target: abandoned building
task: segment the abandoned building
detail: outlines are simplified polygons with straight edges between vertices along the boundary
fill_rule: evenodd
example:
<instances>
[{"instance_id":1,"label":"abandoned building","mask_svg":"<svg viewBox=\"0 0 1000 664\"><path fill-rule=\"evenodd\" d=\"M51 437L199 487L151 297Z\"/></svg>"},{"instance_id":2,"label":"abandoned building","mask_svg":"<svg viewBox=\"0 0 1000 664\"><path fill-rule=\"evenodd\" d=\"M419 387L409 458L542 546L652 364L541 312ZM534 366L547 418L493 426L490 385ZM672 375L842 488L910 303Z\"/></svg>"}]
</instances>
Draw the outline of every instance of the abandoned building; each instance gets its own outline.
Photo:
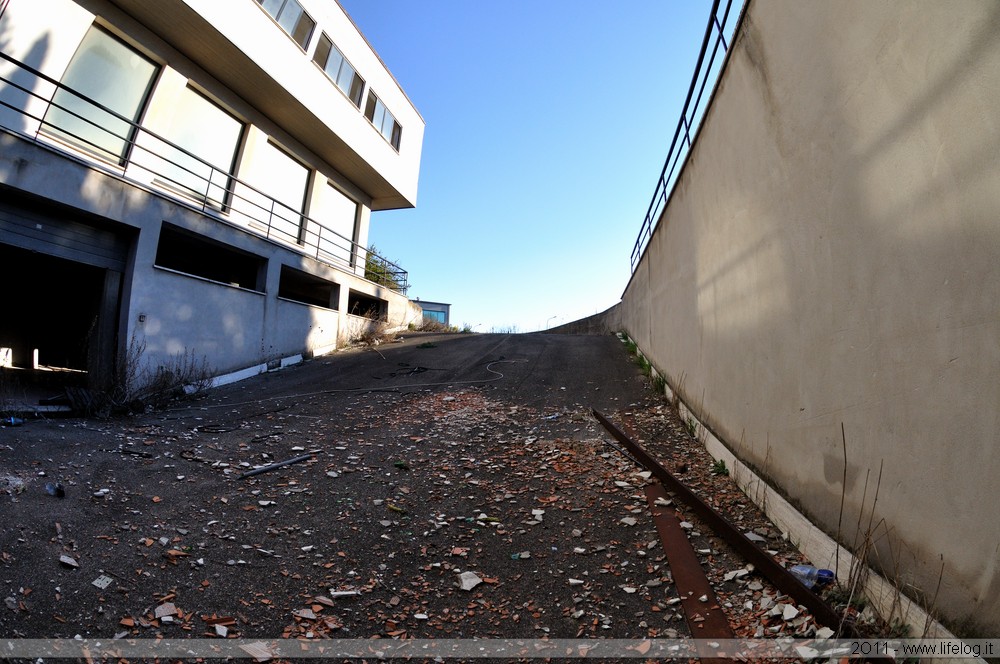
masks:
<instances>
[{"instance_id":1,"label":"abandoned building","mask_svg":"<svg viewBox=\"0 0 1000 664\"><path fill-rule=\"evenodd\" d=\"M366 248L371 211L415 206L424 120L340 4L331 0L246 0L229 4L206 0L30 0L4 0L0 16L0 273L5 284L17 284L18 314L1 317L0 358L5 371L53 375L90 387L107 387L123 371L147 376L197 362L219 382L334 349L372 325L402 327L422 314L407 298L407 273Z\"/></svg>"}]
</instances>

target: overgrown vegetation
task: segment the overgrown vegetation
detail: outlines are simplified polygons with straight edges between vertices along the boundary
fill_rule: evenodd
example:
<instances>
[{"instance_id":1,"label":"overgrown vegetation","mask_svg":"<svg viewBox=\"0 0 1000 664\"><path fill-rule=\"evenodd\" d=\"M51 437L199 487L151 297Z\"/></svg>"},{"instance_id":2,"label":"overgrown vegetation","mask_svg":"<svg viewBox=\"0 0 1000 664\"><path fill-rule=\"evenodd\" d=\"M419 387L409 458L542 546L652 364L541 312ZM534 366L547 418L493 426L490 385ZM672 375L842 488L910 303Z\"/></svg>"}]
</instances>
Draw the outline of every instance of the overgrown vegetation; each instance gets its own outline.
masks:
<instances>
[{"instance_id":1,"label":"overgrown vegetation","mask_svg":"<svg viewBox=\"0 0 1000 664\"><path fill-rule=\"evenodd\" d=\"M395 291L402 292L404 289L399 276L390 266L390 264L377 253L377 248L373 245L366 251L365 270L365 278L373 282L387 287Z\"/></svg>"},{"instance_id":2,"label":"overgrown vegetation","mask_svg":"<svg viewBox=\"0 0 1000 664\"><path fill-rule=\"evenodd\" d=\"M410 323L407 328L411 331L447 333L454 333L469 334L473 332L473 328L470 324L466 323L459 327L442 323L438 321L430 320L424 320L419 323Z\"/></svg>"},{"instance_id":3,"label":"overgrown vegetation","mask_svg":"<svg viewBox=\"0 0 1000 664\"><path fill-rule=\"evenodd\" d=\"M388 322L379 318L375 314L363 317L366 322L359 323L349 338L350 343L372 347L395 340L397 335L391 331Z\"/></svg>"},{"instance_id":4,"label":"overgrown vegetation","mask_svg":"<svg viewBox=\"0 0 1000 664\"><path fill-rule=\"evenodd\" d=\"M163 407L172 401L185 398L193 398L211 387L213 372L205 356L197 356L193 350L189 350L154 368L144 361L146 350L145 340L133 335L124 353L118 358L113 385L108 390L94 395L90 408L92 414L104 417L128 413L142 412Z\"/></svg>"}]
</instances>

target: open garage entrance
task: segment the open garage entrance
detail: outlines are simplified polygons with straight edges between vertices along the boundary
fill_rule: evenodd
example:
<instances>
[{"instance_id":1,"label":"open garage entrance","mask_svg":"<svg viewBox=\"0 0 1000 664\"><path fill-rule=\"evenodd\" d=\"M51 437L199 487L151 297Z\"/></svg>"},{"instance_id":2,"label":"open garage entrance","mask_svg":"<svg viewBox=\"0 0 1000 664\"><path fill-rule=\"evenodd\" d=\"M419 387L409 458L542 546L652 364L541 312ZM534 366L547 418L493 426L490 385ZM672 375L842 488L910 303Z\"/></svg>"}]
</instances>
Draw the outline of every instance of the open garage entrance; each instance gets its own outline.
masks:
<instances>
[{"instance_id":1,"label":"open garage entrance","mask_svg":"<svg viewBox=\"0 0 1000 664\"><path fill-rule=\"evenodd\" d=\"M65 386L96 387L110 377L114 355L113 320L111 339L107 339L105 316L117 317L117 292L121 274L104 269L0 243L0 282L7 285L6 311L0 324L0 363L10 379L22 385L57 390ZM114 304L106 302L106 290L110 286L114 295Z\"/></svg>"},{"instance_id":2,"label":"open garage entrance","mask_svg":"<svg viewBox=\"0 0 1000 664\"><path fill-rule=\"evenodd\" d=\"M0 379L6 387L15 386L29 398L50 396L57 397L69 386L98 390L110 386L114 373L123 276L130 239L98 221L68 214L67 210L23 196L0 205L0 281L4 286L3 313L0 317Z\"/></svg>"}]
</instances>

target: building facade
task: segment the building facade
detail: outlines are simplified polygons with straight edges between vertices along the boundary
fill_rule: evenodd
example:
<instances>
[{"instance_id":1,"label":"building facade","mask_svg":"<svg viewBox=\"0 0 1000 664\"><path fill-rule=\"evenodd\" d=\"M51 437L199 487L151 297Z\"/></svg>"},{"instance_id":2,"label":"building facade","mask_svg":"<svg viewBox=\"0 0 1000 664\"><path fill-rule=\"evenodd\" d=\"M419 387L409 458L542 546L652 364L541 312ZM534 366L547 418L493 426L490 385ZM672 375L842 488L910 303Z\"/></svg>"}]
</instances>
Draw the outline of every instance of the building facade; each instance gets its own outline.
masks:
<instances>
[{"instance_id":1,"label":"building facade","mask_svg":"<svg viewBox=\"0 0 1000 664\"><path fill-rule=\"evenodd\" d=\"M422 318L425 323L430 322L447 326L450 325L450 309L451 305L447 303L431 302L417 299L422 311Z\"/></svg>"},{"instance_id":2,"label":"building facade","mask_svg":"<svg viewBox=\"0 0 1000 664\"><path fill-rule=\"evenodd\" d=\"M149 376L191 361L203 362L213 376L242 375L338 347L371 326L401 327L420 317L420 309L406 298L407 274L366 249L371 211L415 206L424 123L420 114L336 0L164 0L6 0L0 16L0 273L19 310L0 321L0 359L12 369L39 367L77 373L92 387L109 386L123 369Z\"/></svg>"}]
</instances>

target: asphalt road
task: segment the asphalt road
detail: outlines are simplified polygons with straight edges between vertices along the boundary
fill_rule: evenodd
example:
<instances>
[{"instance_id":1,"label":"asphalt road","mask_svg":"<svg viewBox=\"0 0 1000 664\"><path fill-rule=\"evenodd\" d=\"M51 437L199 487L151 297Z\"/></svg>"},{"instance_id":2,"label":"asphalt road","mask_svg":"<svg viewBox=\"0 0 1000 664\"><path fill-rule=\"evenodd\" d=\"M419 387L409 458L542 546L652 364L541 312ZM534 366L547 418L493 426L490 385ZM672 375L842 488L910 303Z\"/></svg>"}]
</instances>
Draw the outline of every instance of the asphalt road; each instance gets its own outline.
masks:
<instances>
[{"instance_id":1,"label":"asphalt road","mask_svg":"<svg viewBox=\"0 0 1000 664\"><path fill-rule=\"evenodd\" d=\"M474 639L585 639L589 660L644 652L608 654L621 640L678 639L701 633L697 614L688 622L643 492L649 478L613 444L591 414L595 408L619 423L654 457L786 565L804 562L796 550L753 506L706 452L613 336L411 334L401 341L343 351L224 387L141 416L110 421L87 419L33 420L0 432L0 648L26 647L14 658L33 662L41 656L25 639L84 639L94 656L122 660L121 644L130 640L165 660L191 660L190 643L235 645L243 657L243 644L264 640L273 648L300 647L302 639L368 643L386 639L433 639L435 644ZM810 635L817 628L802 606L791 612L786 600L679 504L676 515L737 636ZM50 495L45 485L59 483L64 495Z\"/></svg>"},{"instance_id":2,"label":"asphalt road","mask_svg":"<svg viewBox=\"0 0 1000 664\"><path fill-rule=\"evenodd\" d=\"M635 637L686 632L682 619L667 608L669 574L655 553L655 528L620 521L645 510L633 465L609 448L589 409L612 413L648 406L653 397L643 376L615 337L544 335L415 335L400 342L345 351L231 385L159 412L117 421L74 419L28 422L0 433L0 595L0 636L26 638L203 637L277 638L283 636L392 637ZM298 458L302 461L249 477L241 476L257 467ZM61 482L66 497L54 497L45 491L48 482ZM481 580L469 591L461 588L462 571ZM358 596L332 597L337 591L358 591Z\"/></svg>"}]
</instances>

